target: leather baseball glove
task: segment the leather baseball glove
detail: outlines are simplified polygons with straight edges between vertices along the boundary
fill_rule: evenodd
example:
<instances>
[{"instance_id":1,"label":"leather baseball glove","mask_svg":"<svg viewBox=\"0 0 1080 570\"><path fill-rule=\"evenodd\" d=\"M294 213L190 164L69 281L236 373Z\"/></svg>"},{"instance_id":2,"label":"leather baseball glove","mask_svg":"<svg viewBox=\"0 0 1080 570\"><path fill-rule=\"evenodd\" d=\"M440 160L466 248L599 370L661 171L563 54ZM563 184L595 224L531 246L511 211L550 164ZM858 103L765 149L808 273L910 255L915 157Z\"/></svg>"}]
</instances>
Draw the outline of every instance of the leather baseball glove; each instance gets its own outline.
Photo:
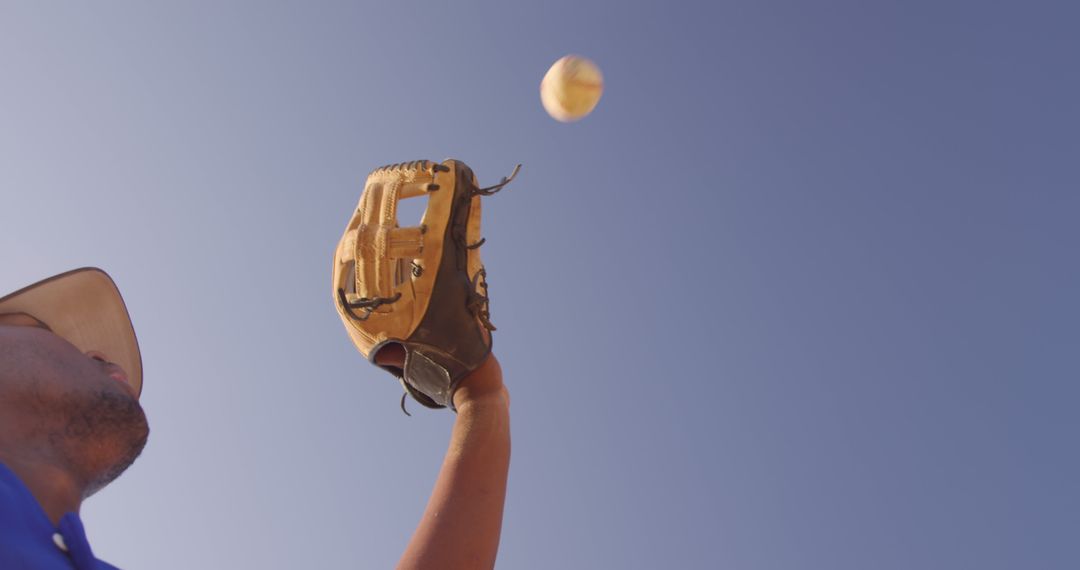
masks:
<instances>
[{"instance_id":1,"label":"leather baseball glove","mask_svg":"<svg viewBox=\"0 0 1080 570\"><path fill-rule=\"evenodd\" d=\"M337 310L353 343L369 361L397 376L407 395L430 408L453 407L453 393L462 379L484 361L492 347L487 275L478 250L485 240L480 236L481 198L498 192L516 176L521 165L494 187L480 188L471 169L459 160L447 160L441 163L422 160L380 167L368 176L361 198L335 251L332 275L333 293ZM427 198L427 205L419 227L399 227L397 212L399 200ZM374 358L384 348L405 352L402 367L387 364L387 360Z\"/></svg>"}]
</instances>

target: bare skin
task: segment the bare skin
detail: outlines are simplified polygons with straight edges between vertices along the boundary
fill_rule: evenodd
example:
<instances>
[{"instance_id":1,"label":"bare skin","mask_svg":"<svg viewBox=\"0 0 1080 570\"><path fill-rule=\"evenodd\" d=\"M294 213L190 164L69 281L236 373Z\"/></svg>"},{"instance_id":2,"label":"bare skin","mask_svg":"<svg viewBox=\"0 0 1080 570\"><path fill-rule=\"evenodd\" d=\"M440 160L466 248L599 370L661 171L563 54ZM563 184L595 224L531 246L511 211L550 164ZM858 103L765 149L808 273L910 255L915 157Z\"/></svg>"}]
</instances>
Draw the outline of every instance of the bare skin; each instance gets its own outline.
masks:
<instances>
[{"instance_id":1,"label":"bare skin","mask_svg":"<svg viewBox=\"0 0 1080 570\"><path fill-rule=\"evenodd\" d=\"M510 456L509 394L503 383L501 369L496 358L492 355L463 381L453 397L457 415L446 455L433 491L421 520L398 565L399 569L437 568L450 570L494 568L500 536ZM400 345L380 352L376 358L379 363L401 367L404 359Z\"/></svg>"},{"instance_id":2,"label":"bare skin","mask_svg":"<svg viewBox=\"0 0 1080 570\"><path fill-rule=\"evenodd\" d=\"M101 353L84 353L28 315L0 315L0 461L22 480L54 524L67 512L78 512L83 500L109 483L129 466L142 450L148 435L146 418L130 385L126 383L126 374Z\"/></svg>"}]
</instances>

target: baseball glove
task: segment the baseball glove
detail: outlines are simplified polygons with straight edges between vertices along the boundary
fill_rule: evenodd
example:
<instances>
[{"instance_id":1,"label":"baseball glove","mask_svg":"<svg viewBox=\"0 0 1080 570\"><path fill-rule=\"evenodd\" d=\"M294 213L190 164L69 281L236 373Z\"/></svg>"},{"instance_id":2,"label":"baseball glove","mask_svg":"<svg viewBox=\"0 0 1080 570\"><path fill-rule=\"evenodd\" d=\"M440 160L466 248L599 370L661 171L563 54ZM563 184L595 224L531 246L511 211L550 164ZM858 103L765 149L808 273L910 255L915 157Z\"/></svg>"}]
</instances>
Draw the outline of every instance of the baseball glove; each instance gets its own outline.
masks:
<instances>
[{"instance_id":1,"label":"baseball glove","mask_svg":"<svg viewBox=\"0 0 1080 570\"><path fill-rule=\"evenodd\" d=\"M453 407L453 393L463 378L482 363L491 351L492 342L487 279L478 248L486 241L480 237L481 198L498 192L517 175L520 165L497 185L480 189L470 168L456 159L437 163L423 160L380 167L368 176L358 205L336 249L332 271L333 293L337 310L353 343L369 361L397 376L407 394L428 408ZM400 227L397 214L400 199L427 198L427 205L419 227ZM380 350L398 344L405 352L402 368L375 359Z\"/></svg>"}]
</instances>

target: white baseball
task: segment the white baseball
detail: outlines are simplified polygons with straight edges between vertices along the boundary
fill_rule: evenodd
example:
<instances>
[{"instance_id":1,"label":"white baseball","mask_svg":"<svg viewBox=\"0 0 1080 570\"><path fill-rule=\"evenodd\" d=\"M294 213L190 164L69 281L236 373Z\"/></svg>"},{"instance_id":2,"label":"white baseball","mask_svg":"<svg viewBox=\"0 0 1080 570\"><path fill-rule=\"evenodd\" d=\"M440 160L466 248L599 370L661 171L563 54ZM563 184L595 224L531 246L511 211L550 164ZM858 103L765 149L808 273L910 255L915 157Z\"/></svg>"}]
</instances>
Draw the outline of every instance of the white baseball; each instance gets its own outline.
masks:
<instances>
[{"instance_id":1,"label":"white baseball","mask_svg":"<svg viewBox=\"0 0 1080 570\"><path fill-rule=\"evenodd\" d=\"M544 77L540 86L541 103L550 116L561 122L572 122L584 118L595 108L603 92L603 77L598 67L590 60L580 56L569 55L561 58L553 64Z\"/></svg>"}]
</instances>

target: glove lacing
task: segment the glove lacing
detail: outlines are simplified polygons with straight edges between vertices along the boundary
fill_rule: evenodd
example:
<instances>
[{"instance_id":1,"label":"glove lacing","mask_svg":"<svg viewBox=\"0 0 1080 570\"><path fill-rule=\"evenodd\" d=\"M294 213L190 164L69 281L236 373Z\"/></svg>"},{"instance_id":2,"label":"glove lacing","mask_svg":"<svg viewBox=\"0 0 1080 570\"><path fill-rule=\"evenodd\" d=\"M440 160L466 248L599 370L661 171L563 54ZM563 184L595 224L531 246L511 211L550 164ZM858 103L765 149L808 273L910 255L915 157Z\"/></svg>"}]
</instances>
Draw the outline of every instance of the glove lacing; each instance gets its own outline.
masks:
<instances>
[{"instance_id":1,"label":"glove lacing","mask_svg":"<svg viewBox=\"0 0 1080 570\"><path fill-rule=\"evenodd\" d=\"M367 320L374 311L379 307L385 304L389 304L398 301L401 296L400 292L391 297L384 297L362 298L352 302L348 301L343 288L338 288L338 297L344 311L357 320L363 321ZM351 310L359 308L365 309L364 316L359 316Z\"/></svg>"}]
</instances>

